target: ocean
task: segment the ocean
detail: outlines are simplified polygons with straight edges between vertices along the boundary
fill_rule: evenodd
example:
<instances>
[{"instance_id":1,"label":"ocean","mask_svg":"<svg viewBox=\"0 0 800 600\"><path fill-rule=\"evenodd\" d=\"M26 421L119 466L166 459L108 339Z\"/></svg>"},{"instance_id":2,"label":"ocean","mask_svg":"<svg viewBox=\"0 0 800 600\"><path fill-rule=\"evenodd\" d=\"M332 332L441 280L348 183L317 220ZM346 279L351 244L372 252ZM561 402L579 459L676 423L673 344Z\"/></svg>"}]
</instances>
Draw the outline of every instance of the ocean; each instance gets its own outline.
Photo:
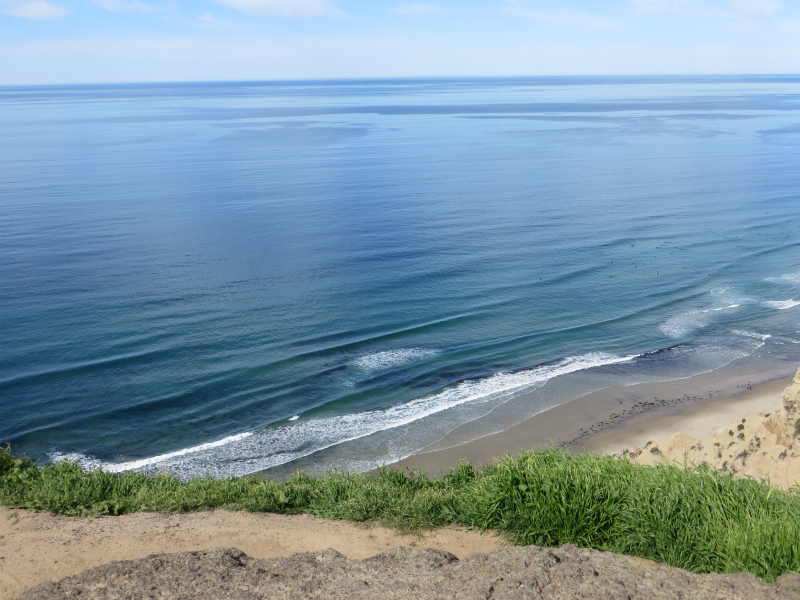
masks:
<instances>
[{"instance_id":1,"label":"ocean","mask_svg":"<svg viewBox=\"0 0 800 600\"><path fill-rule=\"evenodd\" d=\"M68 458L112 471L141 470L220 477L261 472L367 470L429 448L467 422L474 438L495 432L591 391L614 385L678 379L722 369L756 369L800 364L800 76L580 77L204 83L1 87L0 99L0 442L43 463Z\"/></svg>"}]
</instances>

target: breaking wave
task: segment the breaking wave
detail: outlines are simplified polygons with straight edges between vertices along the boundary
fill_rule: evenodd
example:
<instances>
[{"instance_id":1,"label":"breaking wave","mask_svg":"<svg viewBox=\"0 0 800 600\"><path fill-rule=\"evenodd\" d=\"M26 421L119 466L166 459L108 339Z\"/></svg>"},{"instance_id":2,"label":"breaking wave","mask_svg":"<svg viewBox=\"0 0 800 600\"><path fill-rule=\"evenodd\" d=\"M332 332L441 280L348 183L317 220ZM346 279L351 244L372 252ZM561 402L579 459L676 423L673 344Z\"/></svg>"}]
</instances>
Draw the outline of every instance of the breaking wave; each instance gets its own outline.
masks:
<instances>
[{"instance_id":1,"label":"breaking wave","mask_svg":"<svg viewBox=\"0 0 800 600\"><path fill-rule=\"evenodd\" d=\"M53 462L61 460L77 460L85 469L101 469L111 472L134 471L165 471L182 478L205 474L215 477L239 476L278 466L332 446L405 425L467 403L491 403L493 406L520 391L562 375L601 366L632 361L636 356L620 356L604 353L591 353L583 356L565 358L555 363L514 372L501 372L486 378L464 381L443 391L384 409L334 416L311 418L278 427L271 427L232 436L216 441L144 459L124 462L102 462L95 458L79 454L66 454L55 452L48 455Z\"/></svg>"}]
</instances>

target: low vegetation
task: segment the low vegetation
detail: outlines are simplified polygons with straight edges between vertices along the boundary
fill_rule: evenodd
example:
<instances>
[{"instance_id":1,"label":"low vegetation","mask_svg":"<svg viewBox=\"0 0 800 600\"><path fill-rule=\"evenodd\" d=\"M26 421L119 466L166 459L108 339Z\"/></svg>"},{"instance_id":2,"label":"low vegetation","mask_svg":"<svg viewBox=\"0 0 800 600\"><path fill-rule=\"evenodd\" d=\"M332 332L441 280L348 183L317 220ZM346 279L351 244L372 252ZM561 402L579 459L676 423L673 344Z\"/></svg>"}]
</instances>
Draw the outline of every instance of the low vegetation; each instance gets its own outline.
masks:
<instances>
[{"instance_id":1,"label":"low vegetation","mask_svg":"<svg viewBox=\"0 0 800 600\"><path fill-rule=\"evenodd\" d=\"M432 478L417 473L386 469L366 475L335 473L319 478L298 474L286 482L257 477L223 479L197 478L185 481L163 474L85 472L75 463L40 466L18 457L8 449L0 449L0 504L13 507L48 510L63 515L98 515L150 511L192 511L218 508L277 513L309 513L325 518L378 523L413 532L446 524L497 530L509 536L515 543L557 546L567 543L636 556L699 572L726 572L751 571L770 582L783 573L800 570L800 492L784 492L760 482L702 468L686 468L676 465L645 467L614 457L589 454L574 455L555 449L521 455L479 468L464 463L448 474Z\"/></svg>"}]
</instances>

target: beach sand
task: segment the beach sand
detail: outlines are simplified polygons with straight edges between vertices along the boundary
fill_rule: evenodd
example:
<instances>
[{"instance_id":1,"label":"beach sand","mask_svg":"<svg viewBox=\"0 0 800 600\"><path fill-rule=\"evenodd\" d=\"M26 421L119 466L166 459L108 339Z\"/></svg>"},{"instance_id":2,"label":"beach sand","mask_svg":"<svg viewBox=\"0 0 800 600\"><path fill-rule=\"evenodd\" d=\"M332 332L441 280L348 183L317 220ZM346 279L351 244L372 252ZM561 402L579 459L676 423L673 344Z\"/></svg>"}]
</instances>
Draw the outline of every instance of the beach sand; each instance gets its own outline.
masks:
<instances>
[{"instance_id":1,"label":"beach sand","mask_svg":"<svg viewBox=\"0 0 800 600\"><path fill-rule=\"evenodd\" d=\"M791 377L756 386L736 396L716 398L702 402L676 414L659 414L635 418L600 433L589 439L585 445L588 450L608 454L620 454L624 449L645 445L649 442L666 438L678 432L697 438L702 438L715 435L736 426L741 420L755 414L771 413L778 409L782 392L792 383Z\"/></svg>"},{"instance_id":2,"label":"beach sand","mask_svg":"<svg viewBox=\"0 0 800 600\"><path fill-rule=\"evenodd\" d=\"M607 449L618 448L621 441L626 446L621 455L638 464L651 465L666 461L689 465L705 465L741 476L767 481L774 486L787 490L800 484L800 444L797 440L800 435L800 368L797 374L776 400L759 402L759 397L753 397L747 405L757 410L746 416L741 416L741 411L728 411L724 406L715 411L696 411L669 427L662 427L656 434L637 437L640 443L647 437L651 438L642 445L631 444L631 439L615 440Z\"/></svg>"},{"instance_id":3,"label":"beach sand","mask_svg":"<svg viewBox=\"0 0 800 600\"><path fill-rule=\"evenodd\" d=\"M609 387L587 395L539 414L504 431L462 444L420 453L398 462L394 466L419 470L432 475L447 471L462 460L476 464L485 464L505 455L544 448L552 445L578 452L586 450L613 454L683 431L695 436L702 436L757 412L774 410L778 406L782 392L790 384L797 365L782 365L769 372L714 372L675 381Z\"/></svg>"}]
</instances>

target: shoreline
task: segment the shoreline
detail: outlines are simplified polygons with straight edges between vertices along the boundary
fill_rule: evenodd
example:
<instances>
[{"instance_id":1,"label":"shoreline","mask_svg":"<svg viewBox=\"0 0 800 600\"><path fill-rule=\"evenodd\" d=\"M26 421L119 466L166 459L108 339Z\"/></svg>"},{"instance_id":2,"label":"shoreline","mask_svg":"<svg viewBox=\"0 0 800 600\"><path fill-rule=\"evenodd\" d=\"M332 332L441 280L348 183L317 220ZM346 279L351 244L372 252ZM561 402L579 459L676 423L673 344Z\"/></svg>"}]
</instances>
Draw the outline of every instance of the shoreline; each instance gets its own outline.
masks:
<instances>
[{"instance_id":1,"label":"shoreline","mask_svg":"<svg viewBox=\"0 0 800 600\"><path fill-rule=\"evenodd\" d=\"M475 465L488 463L510 454L515 455L523 451L541 449L553 445L578 453L587 451L618 455L625 448L645 445L649 441L684 432L697 436L710 435L718 429L756 412L773 410L778 407L782 391L790 384L797 367L793 362L766 370L720 370L676 380L614 386L593 392L535 415L503 431L459 444L422 451L386 466L420 471L432 475L447 472L463 460Z\"/></svg>"},{"instance_id":2,"label":"shoreline","mask_svg":"<svg viewBox=\"0 0 800 600\"><path fill-rule=\"evenodd\" d=\"M90 518L57 516L48 512L0 507L0 600L15 598L23 590L43 582L60 579L112 561L134 559L155 553L205 550L215 547L235 547L258 559L333 548L350 558L365 558L401 545L439 548L461 558L509 546L508 540L500 536L450 527L425 532L420 536L400 534L388 528L327 520L306 514L283 515L216 510L185 513L138 513ZM540 448L555 443L574 452L588 450L609 454L621 451L681 432L700 437L717 434L746 415L779 409L783 390L794 380L786 373L796 369L787 365L757 372L740 370L719 371L675 381L609 387L544 412L499 433L450 448L421 453L391 465L395 468L414 468L433 475L456 466L460 458L483 464L517 451ZM640 452L642 464L656 456Z\"/></svg>"}]
</instances>

